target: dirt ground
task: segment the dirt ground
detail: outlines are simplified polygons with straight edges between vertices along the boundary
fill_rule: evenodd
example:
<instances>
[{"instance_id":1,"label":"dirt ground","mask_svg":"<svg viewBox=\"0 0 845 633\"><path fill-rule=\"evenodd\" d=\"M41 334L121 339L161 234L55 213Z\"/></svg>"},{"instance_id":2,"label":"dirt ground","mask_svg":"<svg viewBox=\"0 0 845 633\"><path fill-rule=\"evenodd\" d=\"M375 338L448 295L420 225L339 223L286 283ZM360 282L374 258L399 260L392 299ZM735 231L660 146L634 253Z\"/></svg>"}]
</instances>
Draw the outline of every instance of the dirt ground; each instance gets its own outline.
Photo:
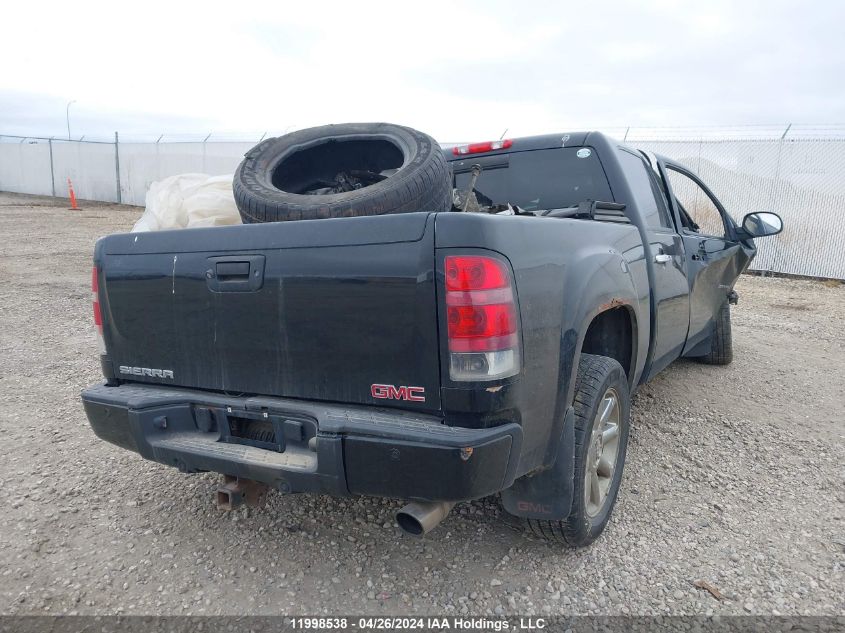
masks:
<instances>
[{"instance_id":1,"label":"dirt ground","mask_svg":"<svg viewBox=\"0 0 845 633\"><path fill-rule=\"evenodd\" d=\"M614 517L602 538L590 548L571 552L524 535L520 524L504 515L496 498L458 505L439 528L421 541L402 535L392 519L400 501L271 495L265 507L222 514L212 503L217 476L183 474L98 440L87 426L78 391L100 378L91 311L90 274L92 249L97 236L129 229L141 213L139 208L89 203L77 212L52 199L0 194L0 599L0 613L159 614L393 613L518 614L845 614L845 407L841 393L845 383L845 285L744 276L737 285L741 303L733 310L735 362L724 368L682 361L675 364L636 394L627 469ZM695 584L709 582L721 599Z\"/></svg>"}]
</instances>

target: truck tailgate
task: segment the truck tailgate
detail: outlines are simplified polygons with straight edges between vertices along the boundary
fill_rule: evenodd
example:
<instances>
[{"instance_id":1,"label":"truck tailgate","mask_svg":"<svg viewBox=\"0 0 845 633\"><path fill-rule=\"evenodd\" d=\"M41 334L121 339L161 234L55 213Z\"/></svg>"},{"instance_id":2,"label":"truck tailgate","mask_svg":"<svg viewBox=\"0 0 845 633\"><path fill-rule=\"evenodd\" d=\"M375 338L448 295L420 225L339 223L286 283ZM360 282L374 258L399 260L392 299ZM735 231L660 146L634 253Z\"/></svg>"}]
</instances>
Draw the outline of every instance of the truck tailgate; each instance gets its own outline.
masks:
<instances>
[{"instance_id":1,"label":"truck tailgate","mask_svg":"<svg viewBox=\"0 0 845 633\"><path fill-rule=\"evenodd\" d=\"M99 241L95 253L106 348L116 376L122 380L167 384L239 394L257 394L430 410L439 410L440 372L434 268L434 221L428 213L409 214L236 226L108 236Z\"/></svg>"}]
</instances>

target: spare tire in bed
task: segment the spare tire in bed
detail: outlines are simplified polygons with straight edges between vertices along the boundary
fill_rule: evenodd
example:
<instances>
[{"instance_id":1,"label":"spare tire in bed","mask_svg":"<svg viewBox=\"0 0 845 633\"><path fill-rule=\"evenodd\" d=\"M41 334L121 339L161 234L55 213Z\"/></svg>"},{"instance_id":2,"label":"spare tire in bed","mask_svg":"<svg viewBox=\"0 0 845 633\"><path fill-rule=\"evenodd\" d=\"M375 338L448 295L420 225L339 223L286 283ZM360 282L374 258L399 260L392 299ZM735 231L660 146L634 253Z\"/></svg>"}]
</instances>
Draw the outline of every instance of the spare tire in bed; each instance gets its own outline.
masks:
<instances>
[{"instance_id":1,"label":"spare tire in bed","mask_svg":"<svg viewBox=\"0 0 845 633\"><path fill-rule=\"evenodd\" d=\"M244 223L255 223L432 211L449 211L452 205L451 175L440 146L429 136L411 128L383 123L355 123L316 127L265 140L249 151L235 173L233 185L235 200Z\"/></svg>"}]
</instances>

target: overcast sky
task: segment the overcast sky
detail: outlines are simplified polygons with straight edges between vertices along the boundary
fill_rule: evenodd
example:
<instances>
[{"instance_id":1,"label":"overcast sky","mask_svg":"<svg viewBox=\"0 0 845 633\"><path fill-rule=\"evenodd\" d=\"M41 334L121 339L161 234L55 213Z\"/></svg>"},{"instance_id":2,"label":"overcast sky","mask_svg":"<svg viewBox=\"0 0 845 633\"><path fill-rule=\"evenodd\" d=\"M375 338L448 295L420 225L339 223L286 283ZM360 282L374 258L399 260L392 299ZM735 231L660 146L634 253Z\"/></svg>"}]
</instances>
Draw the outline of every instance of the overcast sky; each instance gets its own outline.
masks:
<instances>
[{"instance_id":1,"label":"overcast sky","mask_svg":"<svg viewBox=\"0 0 845 633\"><path fill-rule=\"evenodd\" d=\"M71 99L70 120L72 137L107 135L118 129L123 137L182 134L248 137L334 122L381 120L409 125L427 131L441 141L498 138L507 127L510 136L598 127L845 123L845 2L833 0L810 2L747 2L640 0L633 2L455 2L323 3L312 1L254 3L112 2L6 3L0 41L0 133L66 136L66 105Z\"/></svg>"}]
</instances>

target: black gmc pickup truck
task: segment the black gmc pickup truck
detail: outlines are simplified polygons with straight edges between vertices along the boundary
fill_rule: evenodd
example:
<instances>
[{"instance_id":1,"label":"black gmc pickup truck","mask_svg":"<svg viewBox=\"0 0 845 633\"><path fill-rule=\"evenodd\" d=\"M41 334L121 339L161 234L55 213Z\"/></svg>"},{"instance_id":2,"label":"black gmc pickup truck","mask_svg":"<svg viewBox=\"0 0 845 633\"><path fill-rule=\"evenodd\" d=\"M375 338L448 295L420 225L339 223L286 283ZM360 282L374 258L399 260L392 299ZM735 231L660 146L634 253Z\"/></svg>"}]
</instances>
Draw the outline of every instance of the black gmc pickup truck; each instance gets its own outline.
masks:
<instances>
[{"instance_id":1,"label":"black gmc pickup truck","mask_svg":"<svg viewBox=\"0 0 845 633\"><path fill-rule=\"evenodd\" d=\"M408 533L427 533L457 502L499 493L506 512L526 519L534 533L574 546L587 545L603 531L615 502L625 460L631 392L683 355L720 365L731 361L730 304L735 303L734 283L756 254L753 239L781 231L779 216L752 212L738 226L706 185L683 165L627 147L599 133L571 133L465 145L443 151L421 139L416 149L435 152L449 178L450 209L378 208L378 214L107 236L98 241L94 254L93 290L104 380L81 394L90 424L100 438L187 473L210 471L227 475L226 499L235 504L243 483L259 482L282 492L382 496L412 501L396 517ZM276 174L267 182L304 200L312 193L333 201L386 187L414 164L403 141L382 135L376 142L399 147L394 167L379 159L373 169L306 186ZM362 137L340 129L319 164L355 150ZM245 221L257 221L267 208L239 198ZM235 196L258 190L259 180L246 178ZM309 163L305 154L287 173Z\"/></svg>"}]
</instances>

